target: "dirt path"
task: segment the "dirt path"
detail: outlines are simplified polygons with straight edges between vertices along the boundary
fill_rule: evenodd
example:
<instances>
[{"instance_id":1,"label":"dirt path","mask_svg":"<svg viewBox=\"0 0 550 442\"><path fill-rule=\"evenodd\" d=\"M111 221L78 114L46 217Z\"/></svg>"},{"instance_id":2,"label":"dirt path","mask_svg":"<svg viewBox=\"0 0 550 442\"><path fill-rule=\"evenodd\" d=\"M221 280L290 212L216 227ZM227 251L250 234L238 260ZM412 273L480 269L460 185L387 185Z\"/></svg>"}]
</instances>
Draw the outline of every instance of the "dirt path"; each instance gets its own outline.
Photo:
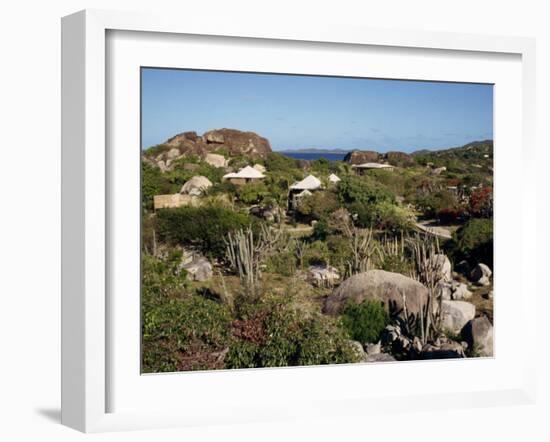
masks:
<instances>
[{"instance_id":1,"label":"dirt path","mask_svg":"<svg viewBox=\"0 0 550 442\"><path fill-rule=\"evenodd\" d=\"M451 239L452 237L450 230L438 225L434 220L428 220L426 221L417 221L416 226L420 230L433 235L446 239Z\"/></svg>"}]
</instances>

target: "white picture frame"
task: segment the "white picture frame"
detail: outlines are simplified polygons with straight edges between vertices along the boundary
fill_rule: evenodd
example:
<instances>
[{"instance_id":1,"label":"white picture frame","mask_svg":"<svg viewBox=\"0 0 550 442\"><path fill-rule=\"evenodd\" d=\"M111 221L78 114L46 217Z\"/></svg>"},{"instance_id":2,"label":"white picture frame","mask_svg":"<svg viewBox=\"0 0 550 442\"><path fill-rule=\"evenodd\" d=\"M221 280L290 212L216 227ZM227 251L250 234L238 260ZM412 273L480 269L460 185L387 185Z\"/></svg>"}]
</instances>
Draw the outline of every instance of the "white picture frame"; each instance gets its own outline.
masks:
<instances>
[{"instance_id":1,"label":"white picture frame","mask_svg":"<svg viewBox=\"0 0 550 442\"><path fill-rule=\"evenodd\" d=\"M535 232L528 226L535 217L535 193L531 171L534 155L535 45L533 40L524 38L350 28L344 26L310 25L298 28L282 23L268 26L245 22L220 23L198 18L183 23L175 17L93 10L87 10L63 18L62 25L62 364L62 423L84 432L194 425L226 422L243 422L331 415L338 414L363 415L375 411L395 412L410 409L428 409L509 404L533 403L535 395L535 370L533 365L535 321L524 315L518 317L526 344L513 382L500 388L468 390L466 386L458 393L430 391L426 394L404 394L390 388L386 394L373 397L361 392L354 396L333 394L311 400L307 409L276 403L259 405L234 398L234 413L227 406L229 397L220 398L219 411L206 414L199 406L192 414L188 408L170 405L153 410L112 410L109 404L113 355L108 332L114 319L108 298L109 276L109 246L114 230L109 228L112 206L109 182L112 178L107 142L108 98L109 90L106 78L108 52L107 32L140 32L166 36L212 36L294 44L337 44L338 48L370 46L381 50L393 48L434 50L444 52L468 52L481 59L486 54L506 54L518 57L521 65L520 122L518 120L521 163L524 180L517 194L522 200L517 244L522 266L517 309L523 311L536 303L534 281L526 278L526 257L533 252ZM278 373L285 373L286 378L307 378L302 368L239 372L240 383L283 383ZM220 383L234 374L214 373ZM212 375L208 373L194 373L194 382L201 384L199 376ZM164 375L163 388L170 388L171 380ZM329 367L332 373L345 369L350 367ZM356 375L366 367L352 367ZM442 367L448 362L431 362ZM369 369L381 373L381 366ZM325 369L325 376L333 376ZM192 395L185 402L192 403Z\"/></svg>"}]
</instances>

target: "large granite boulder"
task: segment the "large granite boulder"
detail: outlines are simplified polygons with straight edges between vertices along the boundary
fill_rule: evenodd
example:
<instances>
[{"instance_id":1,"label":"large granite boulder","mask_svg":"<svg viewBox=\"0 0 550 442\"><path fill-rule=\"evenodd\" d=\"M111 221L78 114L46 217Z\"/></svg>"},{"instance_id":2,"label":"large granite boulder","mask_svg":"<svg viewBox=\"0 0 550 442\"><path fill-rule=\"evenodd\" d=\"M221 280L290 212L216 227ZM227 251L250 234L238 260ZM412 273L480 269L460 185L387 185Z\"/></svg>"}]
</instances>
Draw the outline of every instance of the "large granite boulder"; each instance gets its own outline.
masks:
<instances>
[{"instance_id":1,"label":"large granite boulder","mask_svg":"<svg viewBox=\"0 0 550 442\"><path fill-rule=\"evenodd\" d=\"M355 275L342 282L325 301L324 312L328 314L339 314L348 302L360 303L366 299L381 301L390 313L402 315L404 306L403 299L404 295L408 314L418 315L421 308L427 303L428 289L417 281L403 275L382 270L369 270L369 271Z\"/></svg>"},{"instance_id":2,"label":"large granite boulder","mask_svg":"<svg viewBox=\"0 0 550 442\"><path fill-rule=\"evenodd\" d=\"M381 156L378 152L374 151L354 151L347 153L343 160L350 164L354 165L366 163L371 162L378 162Z\"/></svg>"},{"instance_id":3,"label":"large granite boulder","mask_svg":"<svg viewBox=\"0 0 550 442\"><path fill-rule=\"evenodd\" d=\"M258 158L264 158L272 151L268 140L260 136L253 132L243 132L238 130L225 128L223 129L218 129L207 132L203 135L208 145L213 144L215 149L224 148L228 151L230 156L246 155L250 157Z\"/></svg>"},{"instance_id":4,"label":"large granite boulder","mask_svg":"<svg viewBox=\"0 0 550 442\"><path fill-rule=\"evenodd\" d=\"M458 334L466 324L470 320L474 319L476 310L474 305L468 302L463 301L443 300L441 303L441 320L443 328L453 333Z\"/></svg>"},{"instance_id":5,"label":"large granite boulder","mask_svg":"<svg viewBox=\"0 0 550 442\"><path fill-rule=\"evenodd\" d=\"M480 356L490 357L493 356L493 327L487 316L483 316L471 320L466 324L462 330L462 337L468 344L471 348L478 352Z\"/></svg>"},{"instance_id":6,"label":"large granite boulder","mask_svg":"<svg viewBox=\"0 0 550 442\"><path fill-rule=\"evenodd\" d=\"M407 153L396 151L390 151L385 154L385 158L388 163L395 166L402 167L406 167L415 165L415 161L413 157Z\"/></svg>"},{"instance_id":7,"label":"large granite boulder","mask_svg":"<svg viewBox=\"0 0 550 442\"><path fill-rule=\"evenodd\" d=\"M208 164L214 167L219 168L224 168L226 167L228 162L224 156L219 154L208 153L204 158L204 161Z\"/></svg>"},{"instance_id":8,"label":"large granite boulder","mask_svg":"<svg viewBox=\"0 0 550 442\"><path fill-rule=\"evenodd\" d=\"M212 186L212 182L207 178L203 176L194 176L183 185L180 191L180 193L189 195L194 196L199 196L203 194L206 190Z\"/></svg>"}]
</instances>

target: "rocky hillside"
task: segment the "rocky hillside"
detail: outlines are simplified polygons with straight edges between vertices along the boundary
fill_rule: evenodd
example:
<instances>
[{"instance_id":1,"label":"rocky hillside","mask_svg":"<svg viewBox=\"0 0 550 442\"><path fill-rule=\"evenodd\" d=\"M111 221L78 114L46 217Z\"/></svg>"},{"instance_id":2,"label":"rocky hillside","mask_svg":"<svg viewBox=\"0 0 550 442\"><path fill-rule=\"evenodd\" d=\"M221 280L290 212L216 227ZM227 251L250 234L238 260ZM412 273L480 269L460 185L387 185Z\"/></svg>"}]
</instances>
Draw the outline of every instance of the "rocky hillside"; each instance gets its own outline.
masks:
<instances>
[{"instance_id":1,"label":"rocky hillside","mask_svg":"<svg viewBox=\"0 0 550 442\"><path fill-rule=\"evenodd\" d=\"M233 129L222 128L209 131L200 136L195 132L185 132L175 135L161 144L145 150L143 154L144 160L156 165L163 170L167 170L174 161L186 156L196 155L203 158L210 153L217 153L229 157L245 155L250 158L264 158L272 151L269 141L253 132L245 132Z\"/></svg>"}]
</instances>

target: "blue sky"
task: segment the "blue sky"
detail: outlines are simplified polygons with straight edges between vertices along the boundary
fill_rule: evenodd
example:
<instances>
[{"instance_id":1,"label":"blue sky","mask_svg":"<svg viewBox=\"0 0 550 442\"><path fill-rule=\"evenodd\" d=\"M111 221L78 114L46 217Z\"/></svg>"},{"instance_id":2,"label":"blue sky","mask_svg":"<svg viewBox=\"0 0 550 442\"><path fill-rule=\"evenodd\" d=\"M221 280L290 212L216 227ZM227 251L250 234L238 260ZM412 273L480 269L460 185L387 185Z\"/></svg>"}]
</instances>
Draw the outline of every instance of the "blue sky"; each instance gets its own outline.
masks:
<instances>
[{"instance_id":1,"label":"blue sky","mask_svg":"<svg viewBox=\"0 0 550 442\"><path fill-rule=\"evenodd\" d=\"M269 139L273 150L288 150L306 148L362 149L412 151L423 148L434 149L462 145L475 140L493 138L493 85L303 76L219 72L143 68L142 73L142 149L161 143L173 135L186 131L196 131L199 135L208 130L223 127L255 132Z\"/></svg>"}]
</instances>

